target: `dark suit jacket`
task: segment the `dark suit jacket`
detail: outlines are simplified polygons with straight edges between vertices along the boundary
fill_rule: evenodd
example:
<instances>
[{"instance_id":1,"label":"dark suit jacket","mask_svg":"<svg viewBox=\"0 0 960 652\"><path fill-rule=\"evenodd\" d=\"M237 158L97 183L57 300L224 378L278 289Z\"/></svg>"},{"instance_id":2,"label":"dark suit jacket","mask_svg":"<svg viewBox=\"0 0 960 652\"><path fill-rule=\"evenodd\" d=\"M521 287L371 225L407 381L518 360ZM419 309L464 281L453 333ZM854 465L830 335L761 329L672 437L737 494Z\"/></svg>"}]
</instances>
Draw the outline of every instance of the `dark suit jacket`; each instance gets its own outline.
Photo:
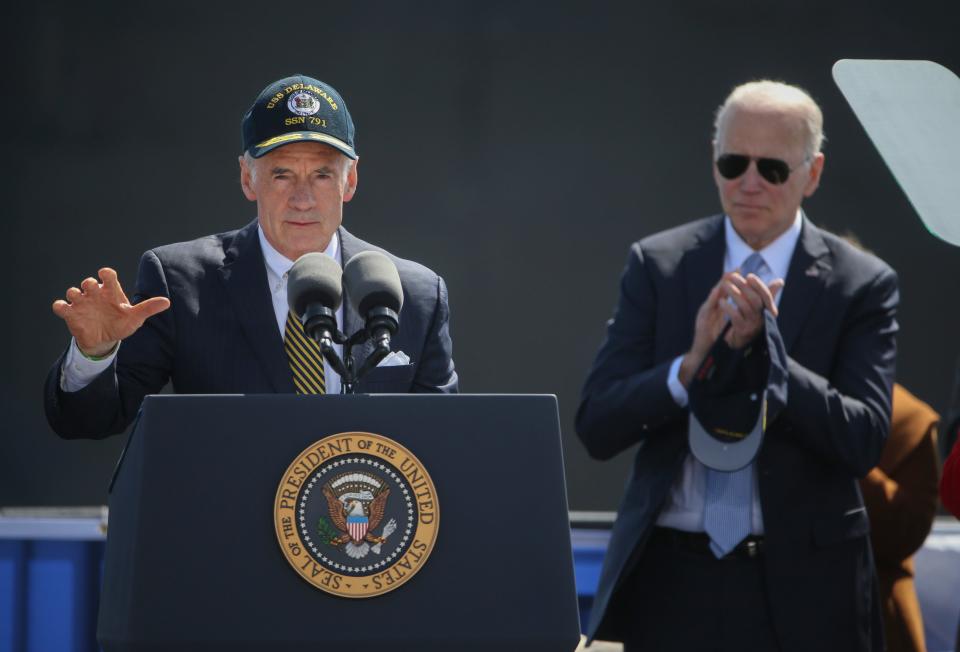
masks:
<instances>
[{"instance_id":1,"label":"dark suit jacket","mask_svg":"<svg viewBox=\"0 0 960 652\"><path fill-rule=\"evenodd\" d=\"M896 275L885 263L816 228L804 217L801 235L789 266L778 322L788 356L788 405L770 425L755 463L767 544L763 560L772 619L783 650L877 650L882 644L875 593L876 583L868 537L869 525L857 481L877 463L889 428L890 395L894 372L897 292ZM576 422L578 432L591 455L604 460L638 443L639 447L610 541L588 629L589 637L618 638L620 619L631 614L617 600L617 590L632 571L687 453L687 411L674 403L666 383L671 360L689 349L697 310L723 272L725 241L722 216L713 216L657 234L632 245L622 280L619 303L584 388ZM649 587L655 591L669 591L671 587Z\"/></svg>"},{"instance_id":2,"label":"dark suit jacket","mask_svg":"<svg viewBox=\"0 0 960 652\"><path fill-rule=\"evenodd\" d=\"M61 356L49 373L45 389L46 414L51 427L64 438L101 437L123 431L134 418L145 395L159 392L170 379L176 393L295 393L295 389L275 317L255 220L243 229L149 250L141 258L135 302L147 297L168 296L172 307L150 319L120 346L115 363L81 391L70 393L60 391ZM404 293L399 332L392 339L392 350L401 350L411 358L411 365L375 368L360 382L358 391L371 393L456 392L458 384L448 326L449 313L446 286L440 277L421 265L389 255L398 268ZM363 250L381 250L339 229L343 261ZM349 335L362 327L363 321L344 296L344 330ZM373 345L354 350L362 361Z\"/></svg>"},{"instance_id":3,"label":"dark suit jacket","mask_svg":"<svg viewBox=\"0 0 960 652\"><path fill-rule=\"evenodd\" d=\"M894 386L891 429L879 463L860 483L871 524L871 538L878 574L887 652L922 652L926 650L922 617L914 583L914 554L923 544L932 526L938 503L939 464L936 438L939 415L928 405L898 384Z\"/></svg>"}]
</instances>

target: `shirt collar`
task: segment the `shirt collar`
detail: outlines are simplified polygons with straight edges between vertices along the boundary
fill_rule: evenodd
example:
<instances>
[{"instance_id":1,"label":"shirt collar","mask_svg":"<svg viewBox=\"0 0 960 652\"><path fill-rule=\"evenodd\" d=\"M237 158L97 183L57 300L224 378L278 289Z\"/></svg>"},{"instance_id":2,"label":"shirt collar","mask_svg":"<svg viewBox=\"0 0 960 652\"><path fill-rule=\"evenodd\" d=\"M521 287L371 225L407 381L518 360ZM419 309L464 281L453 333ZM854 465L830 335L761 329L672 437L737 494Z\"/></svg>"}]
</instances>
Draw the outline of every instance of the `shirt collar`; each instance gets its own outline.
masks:
<instances>
[{"instance_id":1,"label":"shirt collar","mask_svg":"<svg viewBox=\"0 0 960 652\"><path fill-rule=\"evenodd\" d=\"M800 236L802 225L802 211L798 209L795 219L788 229L772 242L758 251L775 277L785 279L793 253ZM755 251L736 233L729 216L725 216L724 220L726 240L727 271L740 267L749 255Z\"/></svg>"},{"instance_id":2,"label":"shirt collar","mask_svg":"<svg viewBox=\"0 0 960 652\"><path fill-rule=\"evenodd\" d=\"M266 237L261 226L258 223L258 234L265 263L268 272L278 279L283 279L294 263L275 249L269 242ZM340 258L339 238L338 231L335 230L327 247L323 252L342 265Z\"/></svg>"}]
</instances>

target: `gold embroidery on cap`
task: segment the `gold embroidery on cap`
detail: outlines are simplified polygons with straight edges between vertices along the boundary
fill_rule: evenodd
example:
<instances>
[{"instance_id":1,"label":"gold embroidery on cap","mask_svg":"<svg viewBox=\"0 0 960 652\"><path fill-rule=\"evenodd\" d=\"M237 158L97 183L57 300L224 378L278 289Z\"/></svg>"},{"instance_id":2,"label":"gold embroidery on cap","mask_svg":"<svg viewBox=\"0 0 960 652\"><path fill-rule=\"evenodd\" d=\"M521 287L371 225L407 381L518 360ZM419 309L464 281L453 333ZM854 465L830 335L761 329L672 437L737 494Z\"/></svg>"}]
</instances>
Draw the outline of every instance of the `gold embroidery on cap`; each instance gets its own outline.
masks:
<instances>
[{"instance_id":1,"label":"gold embroidery on cap","mask_svg":"<svg viewBox=\"0 0 960 652\"><path fill-rule=\"evenodd\" d=\"M353 148L348 145L343 141L330 135L314 132L295 132L278 136L259 143L256 147L261 148L268 147L276 144L304 140L315 140L332 144L353 154Z\"/></svg>"}]
</instances>

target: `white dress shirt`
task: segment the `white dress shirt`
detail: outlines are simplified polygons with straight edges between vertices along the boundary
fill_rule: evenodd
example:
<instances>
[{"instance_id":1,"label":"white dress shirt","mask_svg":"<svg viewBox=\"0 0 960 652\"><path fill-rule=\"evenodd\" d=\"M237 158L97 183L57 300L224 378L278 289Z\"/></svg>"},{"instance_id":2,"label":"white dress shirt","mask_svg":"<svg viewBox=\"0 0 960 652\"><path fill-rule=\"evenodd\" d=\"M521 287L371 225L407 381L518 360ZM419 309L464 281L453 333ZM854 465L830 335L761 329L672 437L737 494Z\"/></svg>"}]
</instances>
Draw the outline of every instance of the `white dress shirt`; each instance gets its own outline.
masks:
<instances>
[{"instance_id":1,"label":"white dress shirt","mask_svg":"<svg viewBox=\"0 0 960 652\"><path fill-rule=\"evenodd\" d=\"M288 311L287 294L287 275L293 263L270 245L259 225L258 234L265 264L268 284L280 336L284 337L285 325ZM61 390L68 392L74 392L84 388L109 366L116 356L119 346L109 355L99 360L93 360L83 355L77 347L76 340L72 339L70 346L61 368ZM324 366L326 390L328 394L338 394L341 389L341 381L339 376L324 359ZM342 266L342 257L338 235L335 231L324 253L338 262ZM336 311L337 326L342 332L343 326L343 304ZM343 356L342 345L335 344L338 355Z\"/></svg>"},{"instance_id":2,"label":"white dress shirt","mask_svg":"<svg viewBox=\"0 0 960 652\"><path fill-rule=\"evenodd\" d=\"M279 331L283 338L289 308L287 298L287 275L294 262L277 252L267 240L261 228L258 224L258 233L266 267L268 284L270 288L272 300ZM324 358L324 366L325 386L327 394L339 394L341 389L341 379ZM323 253L329 256L343 266L338 233L334 232L329 244ZM337 329L343 331L343 303L336 310ZM343 354L342 345L336 343L334 347L341 358Z\"/></svg>"},{"instance_id":3,"label":"white dress shirt","mask_svg":"<svg viewBox=\"0 0 960 652\"><path fill-rule=\"evenodd\" d=\"M672 485L657 521L657 525L688 531L702 532L704 528L704 519L706 468L693 455L688 453L683 464L682 471ZM758 251L773 274L774 278L785 279L790 262L801 232L802 212L798 210L795 220L787 230L765 248ZM723 273L739 268L754 251L736 232L729 217L724 217L724 223L726 244ZM667 383L671 394L678 405L686 408L688 401L687 391L679 379L679 369L683 356L678 356L673 362L669 371ZM763 522L755 473L751 517L753 534L763 534ZM778 305L784 289L774 298Z\"/></svg>"}]
</instances>

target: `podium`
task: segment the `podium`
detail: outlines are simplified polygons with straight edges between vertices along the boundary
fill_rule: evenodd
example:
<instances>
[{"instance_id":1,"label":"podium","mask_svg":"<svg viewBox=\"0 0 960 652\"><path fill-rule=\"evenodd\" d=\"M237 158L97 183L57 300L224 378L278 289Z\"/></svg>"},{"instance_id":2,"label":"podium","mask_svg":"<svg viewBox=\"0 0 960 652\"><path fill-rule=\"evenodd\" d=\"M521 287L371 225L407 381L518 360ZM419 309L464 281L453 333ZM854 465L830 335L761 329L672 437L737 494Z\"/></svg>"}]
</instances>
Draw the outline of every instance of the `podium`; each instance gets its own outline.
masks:
<instances>
[{"instance_id":1,"label":"podium","mask_svg":"<svg viewBox=\"0 0 960 652\"><path fill-rule=\"evenodd\" d=\"M578 645L579 628L556 398L542 395L367 395L333 396L253 395L182 396L148 396L116 471L110 494L110 518L97 638L106 652L189 650L273 651L496 650L570 652ZM373 433L393 441L414 455L432 479L437 522L432 550L417 572L391 591L359 600L332 594L313 586L299 573L281 545L285 534L274 514L284 492L277 490L294 461L316 442L341 433Z\"/></svg>"}]
</instances>

